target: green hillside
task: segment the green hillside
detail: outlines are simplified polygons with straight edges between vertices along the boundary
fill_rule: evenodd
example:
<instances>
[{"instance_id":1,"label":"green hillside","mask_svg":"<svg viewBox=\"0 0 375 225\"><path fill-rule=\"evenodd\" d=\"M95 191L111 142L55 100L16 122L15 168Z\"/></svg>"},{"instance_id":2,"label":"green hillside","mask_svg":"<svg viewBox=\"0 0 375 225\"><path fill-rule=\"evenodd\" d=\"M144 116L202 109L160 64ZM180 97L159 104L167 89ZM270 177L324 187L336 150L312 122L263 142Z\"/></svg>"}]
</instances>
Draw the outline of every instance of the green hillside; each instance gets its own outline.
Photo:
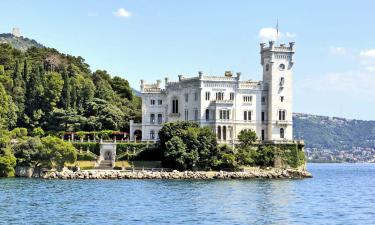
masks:
<instances>
[{"instance_id":1,"label":"green hillside","mask_svg":"<svg viewBox=\"0 0 375 225\"><path fill-rule=\"evenodd\" d=\"M298 113L293 116L295 138L300 139L305 139L306 147L322 149L349 150L355 147L364 147L375 148L375 121L353 120L335 117L320 116Z\"/></svg>"},{"instance_id":2,"label":"green hillside","mask_svg":"<svg viewBox=\"0 0 375 225\"><path fill-rule=\"evenodd\" d=\"M140 98L134 95L127 80L118 76L112 76L104 70L91 71L90 67L82 57L63 54L52 48L46 48L34 41L26 38L17 38L8 34L0 36L6 39L7 43L0 43L0 129L12 129L16 127L24 127L30 130L39 127L49 132L68 131L129 130L129 119L140 120Z\"/></svg>"}]
</instances>

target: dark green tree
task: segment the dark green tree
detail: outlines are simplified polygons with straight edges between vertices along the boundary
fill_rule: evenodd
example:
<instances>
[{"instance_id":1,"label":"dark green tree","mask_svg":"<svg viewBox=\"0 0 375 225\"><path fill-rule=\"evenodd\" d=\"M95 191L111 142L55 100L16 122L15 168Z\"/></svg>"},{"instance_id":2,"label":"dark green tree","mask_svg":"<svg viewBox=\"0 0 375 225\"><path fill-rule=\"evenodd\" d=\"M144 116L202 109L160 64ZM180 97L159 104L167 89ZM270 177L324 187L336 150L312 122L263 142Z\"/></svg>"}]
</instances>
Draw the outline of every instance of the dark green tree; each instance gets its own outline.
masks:
<instances>
[{"instance_id":1,"label":"dark green tree","mask_svg":"<svg viewBox=\"0 0 375 225\"><path fill-rule=\"evenodd\" d=\"M61 97L61 104L60 104L63 109L67 110L69 109L71 104L70 87L70 79L68 73L67 73L64 68L62 71L63 80L64 80L62 92Z\"/></svg>"}]
</instances>

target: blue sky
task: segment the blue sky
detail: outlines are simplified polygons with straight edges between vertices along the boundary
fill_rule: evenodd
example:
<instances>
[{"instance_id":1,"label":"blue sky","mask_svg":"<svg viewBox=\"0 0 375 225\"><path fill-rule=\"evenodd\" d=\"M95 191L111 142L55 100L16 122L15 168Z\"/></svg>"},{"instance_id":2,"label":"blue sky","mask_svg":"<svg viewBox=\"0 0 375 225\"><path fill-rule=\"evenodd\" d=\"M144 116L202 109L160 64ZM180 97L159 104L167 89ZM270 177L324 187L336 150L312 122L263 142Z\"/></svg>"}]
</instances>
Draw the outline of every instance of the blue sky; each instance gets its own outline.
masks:
<instances>
[{"instance_id":1,"label":"blue sky","mask_svg":"<svg viewBox=\"0 0 375 225\"><path fill-rule=\"evenodd\" d=\"M294 111L308 113L362 119L375 120L375 35L373 10L375 3L371 1L266 1L230 1L208 0L178 1L174 0L154 1L137 0L101 1L67 0L63 1L37 0L29 1L3 0L0 18L0 33L10 32L12 27L20 27L23 35L34 39L47 46L55 48L62 52L84 57L93 69L105 69L113 75L118 75L128 79L134 88L139 89L139 79L153 81L167 76L171 79L176 79L178 74L196 76L199 70L211 75L222 75L227 70L242 72L244 79L261 79L259 48L259 41L272 38L273 31L265 28L274 28L278 17L281 35L280 42L295 41L297 50L294 77Z\"/></svg>"}]
</instances>

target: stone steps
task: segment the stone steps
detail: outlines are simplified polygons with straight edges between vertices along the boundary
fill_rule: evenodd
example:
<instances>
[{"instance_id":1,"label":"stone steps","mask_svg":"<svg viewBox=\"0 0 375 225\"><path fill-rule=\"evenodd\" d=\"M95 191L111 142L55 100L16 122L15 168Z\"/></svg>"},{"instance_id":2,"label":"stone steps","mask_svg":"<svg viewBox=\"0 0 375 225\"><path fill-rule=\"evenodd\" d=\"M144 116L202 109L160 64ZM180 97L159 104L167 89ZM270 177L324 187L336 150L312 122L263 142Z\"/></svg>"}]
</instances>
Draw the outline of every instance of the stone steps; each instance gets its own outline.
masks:
<instances>
[{"instance_id":1,"label":"stone steps","mask_svg":"<svg viewBox=\"0 0 375 225\"><path fill-rule=\"evenodd\" d=\"M112 169L112 164L111 160L102 160L98 166L97 165L96 169L105 170L112 170L113 168Z\"/></svg>"}]
</instances>

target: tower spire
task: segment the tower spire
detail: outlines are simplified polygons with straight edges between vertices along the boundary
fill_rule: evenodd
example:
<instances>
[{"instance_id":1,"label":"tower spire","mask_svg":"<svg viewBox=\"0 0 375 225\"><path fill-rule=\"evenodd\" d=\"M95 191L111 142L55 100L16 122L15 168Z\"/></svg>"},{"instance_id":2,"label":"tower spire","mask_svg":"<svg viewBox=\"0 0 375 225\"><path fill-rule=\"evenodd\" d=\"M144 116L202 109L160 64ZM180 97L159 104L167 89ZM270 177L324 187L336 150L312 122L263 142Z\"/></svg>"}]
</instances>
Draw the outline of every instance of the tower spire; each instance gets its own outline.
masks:
<instances>
[{"instance_id":1,"label":"tower spire","mask_svg":"<svg viewBox=\"0 0 375 225\"><path fill-rule=\"evenodd\" d=\"M279 38L279 32L278 21L278 17L277 19L276 27L277 35L277 39L276 40L280 39Z\"/></svg>"}]
</instances>

